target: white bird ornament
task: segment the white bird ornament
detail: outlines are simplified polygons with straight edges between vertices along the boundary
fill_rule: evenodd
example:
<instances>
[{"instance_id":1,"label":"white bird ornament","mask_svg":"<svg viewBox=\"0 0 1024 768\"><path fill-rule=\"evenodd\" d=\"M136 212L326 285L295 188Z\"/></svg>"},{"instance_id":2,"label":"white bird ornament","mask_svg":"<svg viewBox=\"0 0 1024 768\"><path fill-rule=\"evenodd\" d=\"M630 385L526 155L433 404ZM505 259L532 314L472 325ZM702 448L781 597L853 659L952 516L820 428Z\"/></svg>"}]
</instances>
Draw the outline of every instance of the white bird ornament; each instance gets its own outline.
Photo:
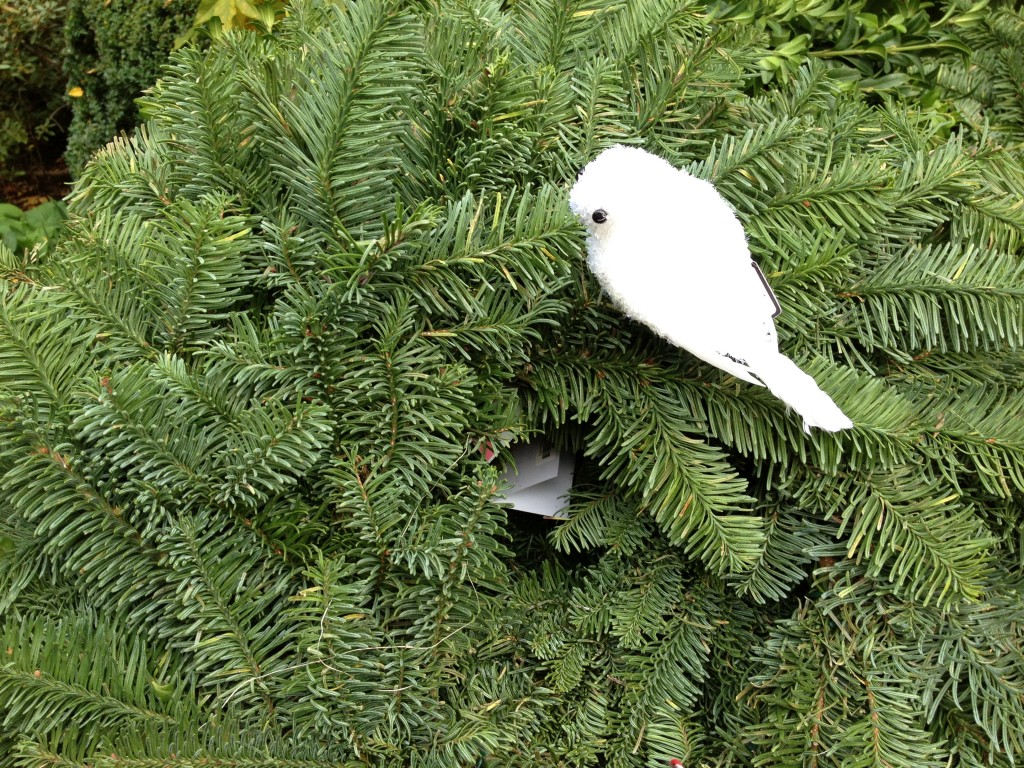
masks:
<instances>
[{"instance_id":1,"label":"white bird ornament","mask_svg":"<svg viewBox=\"0 0 1024 768\"><path fill-rule=\"evenodd\" d=\"M618 307L671 342L701 359L745 381L765 387L804 418L804 431L814 427L833 432L854 426L851 421L809 375L779 351L774 319L781 309L752 256L741 224L732 208L713 185L640 148L617 145L605 150L583 169L570 194L570 208L587 228L588 266Z\"/></svg>"}]
</instances>

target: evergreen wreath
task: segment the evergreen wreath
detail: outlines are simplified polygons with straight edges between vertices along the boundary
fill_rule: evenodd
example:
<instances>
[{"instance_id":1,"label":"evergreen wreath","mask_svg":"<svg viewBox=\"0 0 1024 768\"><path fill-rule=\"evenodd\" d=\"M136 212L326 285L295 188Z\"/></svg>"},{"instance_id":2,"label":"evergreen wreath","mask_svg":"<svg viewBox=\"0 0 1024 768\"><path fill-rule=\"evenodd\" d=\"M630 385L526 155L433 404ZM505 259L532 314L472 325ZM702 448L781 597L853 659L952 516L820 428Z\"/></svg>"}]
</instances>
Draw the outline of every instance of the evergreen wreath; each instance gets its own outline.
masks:
<instances>
[{"instance_id":1,"label":"evergreen wreath","mask_svg":"<svg viewBox=\"0 0 1024 768\"><path fill-rule=\"evenodd\" d=\"M1024 754L1021 564L1024 485L1024 169L1021 162L1024 20L1002 7L962 33L973 57L950 54L937 65L938 106L871 98L813 59L765 89L757 72L766 41L755 27L711 23L700 5L674 1L298 2L272 35L230 33L208 50L180 49L143 103L147 124L96 154L74 187L68 235L51 255L18 257L0 248L0 759L2 768L665 766L1011 766ZM567 188L584 162L612 143L640 144L716 184L742 217L752 249L785 310L777 320L782 348L827 389L858 426L851 432L807 436L781 403L672 347L612 309L585 268L582 232L567 210ZM567 522L528 519L500 505L500 446L542 434L581 455ZM482 446L499 446L499 462L488 464Z\"/></svg>"}]
</instances>

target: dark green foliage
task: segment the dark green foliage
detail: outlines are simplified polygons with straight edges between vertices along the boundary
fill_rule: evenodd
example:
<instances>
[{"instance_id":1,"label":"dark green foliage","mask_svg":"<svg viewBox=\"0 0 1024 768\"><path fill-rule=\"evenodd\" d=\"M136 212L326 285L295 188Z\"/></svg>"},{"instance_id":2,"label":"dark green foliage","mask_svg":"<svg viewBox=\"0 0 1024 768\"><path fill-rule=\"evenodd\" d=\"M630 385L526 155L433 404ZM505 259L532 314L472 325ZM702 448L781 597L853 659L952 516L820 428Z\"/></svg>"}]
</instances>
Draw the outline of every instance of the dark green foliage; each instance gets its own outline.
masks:
<instances>
[{"instance_id":1,"label":"dark green foliage","mask_svg":"<svg viewBox=\"0 0 1024 768\"><path fill-rule=\"evenodd\" d=\"M227 34L208 51L181 49L145 102L148 124L97 153L74 188L68 235L51 255L0 254L0 632L0 767L204 766L439 768L490 766L749 766L1012 766L1024 755L1021 565L1024 486L1024 306L1021 117L1013 89L1024 20L1006 9L969 28L972 51L993 82L971 88L972 62L938 47L926 53L940 89L936 107L896 99L874 104L814 60L765 88L757 74L769 41L747 26L709 26L703 7L672 2L298 3L272 35ZM777 400L676 350L612 309L585 268L582 231L567 211L567 188L581 164L614 142L641 143L716 183L744 220L751 246L786 311L778 319L781 342L856 422L852 432L807 434ZM529 519L498 504L499 475L482 450L542 432L580 453L568 521Z\"/></svg>"},{"instance_id":2,"label":"dark green foliage","mask_svg":"<svg viewBox=\"0 0 1024 768\"><path fill-rule=\"evenodd\" d=\"M80 88L82 95L72 100L73 117L69 131L66 159L74 175L78 175L91 155L120 132L132 130L138 121L138 110L135 100L154 83L176 38L189 28L196 13L198 0L71 0L65 4L65 31L67 50L63 68L69 89Z\"/></svg>"},{"instance_id":3,"label":"dark green foliage","mask_svg":"<svg viewBox=\"0 0 1024 768\"><path fill-rule=\"evenodd\" d=\"M66 122L60 119L65 97L65 83L60 71L63 46L62 31L65 16L61 0L7 0L0 9L0 175L10 173L20 155L38 148L40 144L60 133Z\"/></svg>"}]
</instances>

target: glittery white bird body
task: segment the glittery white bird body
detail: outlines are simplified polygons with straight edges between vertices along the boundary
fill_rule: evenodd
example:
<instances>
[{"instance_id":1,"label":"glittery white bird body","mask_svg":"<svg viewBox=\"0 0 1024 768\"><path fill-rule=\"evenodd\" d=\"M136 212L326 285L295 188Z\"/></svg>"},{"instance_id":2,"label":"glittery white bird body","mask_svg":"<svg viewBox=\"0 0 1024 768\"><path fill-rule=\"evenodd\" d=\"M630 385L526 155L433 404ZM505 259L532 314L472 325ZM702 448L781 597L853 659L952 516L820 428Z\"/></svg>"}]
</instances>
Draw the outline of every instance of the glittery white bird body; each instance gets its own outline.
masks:
<instances>
[{"instance_id":1,"label":"glittery white bird body","mask_svg":"<svg viewBox=\"0 0 1024 768\"><path fill-rule=\"evenodd\" d=\"M852 427L852 423L812 379L779 351L773 318L779 307L751 257L743 228L731 207L711 184L674 167L666 161L639 148L616 146L606 150L584 169L570 194L570 208L588 228L588 265L611 298L625 313L701 359L755 385L763 385L803 416L805 429L816 427L831 431Z\"/></svg>"}]
</instances>

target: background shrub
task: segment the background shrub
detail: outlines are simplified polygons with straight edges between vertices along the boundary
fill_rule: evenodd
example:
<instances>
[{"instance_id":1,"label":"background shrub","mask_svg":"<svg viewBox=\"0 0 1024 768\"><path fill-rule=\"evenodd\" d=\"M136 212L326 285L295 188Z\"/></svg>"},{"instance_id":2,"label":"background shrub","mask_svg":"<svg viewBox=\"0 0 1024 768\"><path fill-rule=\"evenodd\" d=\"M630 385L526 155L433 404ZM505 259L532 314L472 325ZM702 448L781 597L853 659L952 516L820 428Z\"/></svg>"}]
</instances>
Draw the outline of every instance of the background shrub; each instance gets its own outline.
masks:
<instances>
[{"instance_id":1,"label":"background shrub","mask_svg":"<svg viewBox=\"0 0 1024 768\"><path fill-rule=\"evenodd\" d=\"M190 28L196 15L199 0L71 0L67 4L66 40L67 52L64 67L69 90L80 88L82 95L72 101L73 118L70 126L66 158L73 175L79 173L91 154L104 145L120 131L131 131L138 121L138 108L135 101L144 89L153 85L176 39Z\"/></svg>"},{"instance_id":2,"label":"background shrub","mask_svg":"<svg viewBox=\"0 0 1024 768\"><path fill-rule=\"evenodd\" d=\"M65 16L62 0L9 0L0 7L0 174L12 173L23 155L34 151L46 140L60 140L67 117L61 113L65 94L64 79L61 73L62 33Z\"/></svg>"},{"instance_id":3,"label":"background shrub","mask_svg":"<svg viewBox=\"0 0 1024 768\"><path fill-rule=\"evenodd\" d=\"M961 37L964 31L981 22L988 12L989 0L978 0L973 3L936 3L929 0L899 0L890 4L865 0L721 0L710 7L712 17L725 23L749 25L765 35L770 51L756 63L763 83L776 78L788 79L810 58L817 58L829 65L836 80L869 93L897 93L902 97L934 107L940 92L935 87L936 72L945 53L968 54L970 49Z\"/></svg>"}]
</instances>

